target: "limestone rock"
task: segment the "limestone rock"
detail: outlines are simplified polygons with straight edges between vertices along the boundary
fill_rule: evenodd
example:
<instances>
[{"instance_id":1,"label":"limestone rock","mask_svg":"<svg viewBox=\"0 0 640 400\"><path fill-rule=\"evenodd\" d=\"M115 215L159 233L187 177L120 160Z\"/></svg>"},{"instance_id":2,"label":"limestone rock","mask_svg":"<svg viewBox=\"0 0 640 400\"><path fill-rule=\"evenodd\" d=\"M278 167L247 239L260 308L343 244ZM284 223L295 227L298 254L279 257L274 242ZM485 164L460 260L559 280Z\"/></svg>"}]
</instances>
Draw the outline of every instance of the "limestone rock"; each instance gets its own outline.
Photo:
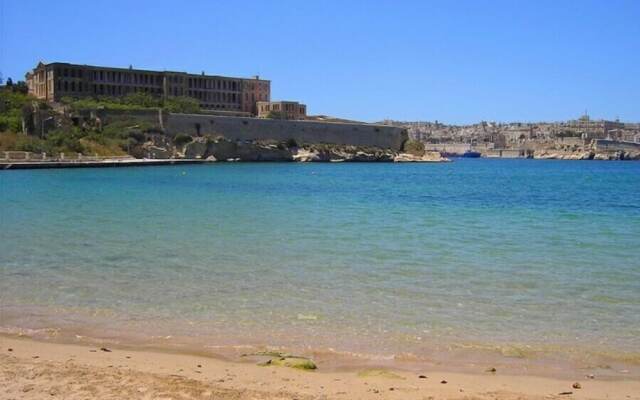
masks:
<instances>
[{"instance_id":1,"label":"limestone rock","mask_svg":"<svg viewBox=\"0 0 640 400\"><path fill-rule=\"evenodd\" d=\"M394 157L393 161L396 162L446 162L450 161L449 159L444 157L438 152L425 152L424 156L416 156L411 154L405 153L401 153Z\"/></svg>"},{"instance_id":2,"label":"limestone rock","mask_svg":"<svg viewBox=\"0 0 640 400\"><path fill-rule=\"evenodd\" d=\"M204 158L207 153L208 144L206 138L198 137L193 139L193 141L189 143L184 146L184 158L191 159L199 159Z\"/></svg>"},{"instance_id":3,"label":"limestone rock","mask_svg":"<svg viewBox=\"0 0 640 400\"><path fill-rule=\"evenodd\" d=\"M302 148L296 149L292 155L292 160L299 162L313 162L322 161L320 153L314 150L310 150Z\"/></svg>"},{"instance_id":4,"label":"limestone rock","mask_svg":"<svg viewBox=\"0 0 640 400\"><path fill-rule=\"evenodd\" d=\"M609 155L605 153L595 153L595 154L593 158L595 160L609 160L611 159Z\"/></svg>"},{"instance_id":5,"label":"limestone rock","mask_svg":"<svg viewBox=\"0 0 640 400\"><path fill-rule=\"evenodd\" d=\"M143 146L145 157L153 159L167 159L172 158L173 154L172 150L166 148L150 145Z\"/></svg>"},{"instance_id":6,"label":"limestone rock","mask_svg":"<svg viewBox=\"0 0 640 400\"><path fill-rule=\"evenodd\" d=\"M225 160L237 158L237 143L224 140L209 141L207 147L207 156L212 155L218 160Z\"/></svg>"},{"instance_id":7,"label":"limestone rock","mask_svg":"<svg viewBox=\"0 0 640 400\"><path fill-rule=\"evenodd\" d=\"M292 161L292 155L288 150L279 148L273 145L265 145L253 143L242 142L237 144L237 158L239 158L243 161Z\"/></svg>"}]
</instances>

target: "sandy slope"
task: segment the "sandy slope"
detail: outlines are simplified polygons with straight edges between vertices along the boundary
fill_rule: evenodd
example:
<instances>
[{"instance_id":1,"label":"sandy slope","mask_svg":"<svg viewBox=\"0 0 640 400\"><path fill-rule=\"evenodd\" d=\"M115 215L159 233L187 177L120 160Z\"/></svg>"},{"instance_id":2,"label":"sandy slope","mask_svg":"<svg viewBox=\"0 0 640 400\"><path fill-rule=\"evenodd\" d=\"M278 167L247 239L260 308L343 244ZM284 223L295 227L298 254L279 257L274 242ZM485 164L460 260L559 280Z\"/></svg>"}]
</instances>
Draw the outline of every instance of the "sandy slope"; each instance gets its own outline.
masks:
<instances>
[{"instance_id":1,"label":"sandy slope","mask_svg":"<svg viewBox=\"0 0 640 400\"><path fill-rule=\"evenodd\" d=\"M580 381L582 389L572 389L573 382L543 378L485 373L476 375L451 373L429 373L426 379L412 373L384 371L308 372L282 367L265 367L250 363L236 363L200 356L112 348L110 352L85 346L39 342L27 339L0 336L0 399L281 399L524 399L640 399L640 381L601 381L597 378ZM560 395L561 391L574 394Z\"/></svg>"}]
</instances>

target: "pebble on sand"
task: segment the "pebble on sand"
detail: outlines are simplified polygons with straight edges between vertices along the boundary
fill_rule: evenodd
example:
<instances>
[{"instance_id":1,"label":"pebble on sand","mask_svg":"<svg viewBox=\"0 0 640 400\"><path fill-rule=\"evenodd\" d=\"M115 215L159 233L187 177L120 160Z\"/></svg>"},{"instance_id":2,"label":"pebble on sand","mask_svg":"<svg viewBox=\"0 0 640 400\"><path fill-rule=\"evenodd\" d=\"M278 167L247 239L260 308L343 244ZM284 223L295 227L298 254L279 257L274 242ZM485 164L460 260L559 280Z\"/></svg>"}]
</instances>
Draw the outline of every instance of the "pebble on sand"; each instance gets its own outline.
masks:
<instances>
[{"instance_id":1,"label":"pebble on sand","mask_svg":"<svg viewBox=\"0 0 640 400\"><path fill-rule=\"evenodd\" d=\"M105 352L111 352L111 350L105 347L103 347L99 349L102 351Z\"/></svg>"},{"instance_id":2,"label":"pebble on sand","mask_svg":"<svg viewBox=\"0 0 640 400\"><path fill-rule=\"evenodd\" d=\"M448 382L445 380L443 380L439 383L443 384L447 384Z\"/></svg>"},{"instance_id":3,"label":"pebble on sand","mask_svg":"<svg viewBox=\"0 0 640 400\"><path fill-rule=\"evenodd\" d=\"M419 375L418 378L421 379L427 379L427 376L423 375Z\"/></svg>"},{"instance_id":4,"label":"pebble on sand","mask_svg":"<svg viewBox=\"0 0 640 400\"><path fill-rule=\"evenodd\" d=\"M571 386L575 389L581 389L581 384L578 382L576 382Z\"/></svg>"}]
</instances>

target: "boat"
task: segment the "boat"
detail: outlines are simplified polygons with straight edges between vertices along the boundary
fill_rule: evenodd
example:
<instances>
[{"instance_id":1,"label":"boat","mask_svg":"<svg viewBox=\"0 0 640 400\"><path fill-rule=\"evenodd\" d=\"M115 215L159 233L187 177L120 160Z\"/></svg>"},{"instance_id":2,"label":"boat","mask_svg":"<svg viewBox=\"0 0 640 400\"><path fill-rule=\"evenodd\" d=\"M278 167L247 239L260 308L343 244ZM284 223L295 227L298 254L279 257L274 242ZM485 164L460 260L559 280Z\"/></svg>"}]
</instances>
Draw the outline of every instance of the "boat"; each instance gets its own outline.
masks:
<instances>
[{"instance_id":1,"label":"boat","mask_svg":"<svg viewBox=\"0 0 640 400\"><path fill-rule=\"evenodd\" d=\"M481 157L481 153L476 151L467 150L465 153L463 153L462 157L467 158L477 158Z\"/></svg>"}]
</instances>

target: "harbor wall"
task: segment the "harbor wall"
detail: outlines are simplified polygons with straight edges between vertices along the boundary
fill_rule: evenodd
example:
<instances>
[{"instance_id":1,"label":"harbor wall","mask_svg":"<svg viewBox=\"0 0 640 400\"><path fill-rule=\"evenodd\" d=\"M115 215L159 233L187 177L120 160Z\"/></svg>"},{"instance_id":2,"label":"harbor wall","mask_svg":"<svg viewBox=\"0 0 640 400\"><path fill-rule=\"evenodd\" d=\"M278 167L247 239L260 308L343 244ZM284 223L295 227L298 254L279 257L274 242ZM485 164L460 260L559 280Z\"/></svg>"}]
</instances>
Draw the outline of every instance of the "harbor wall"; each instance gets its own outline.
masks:
<instances>
[{"instance_id":1,"label":"harbor wall","mask_svg":"<svg viewBox=\"0 0 640 400\"><path fill-rule=\"evenodd\" d=\"M222 136L230 140L268 140L285 141L293 139L300 144L333 144L369 147L376 147L384 149L400 150L408 137L405 129L391 126L367 124L322 122L299 120L281 120L193 114L169 114L162 117L165 132L169 135L186 134L192 136Z\"/></svg>"},{"instance_id":2,"label":"harbor wall","mask_svg":"<svg viewBox=\"0 0 640 400\"><path fill-rule=\"evenodd\" d=\"M631 151L636 152L640 151L640 143L628 142L618 141L603 139L596 139L594 142L594 149L597 151Z\"/></svg>"}]
</instances>

